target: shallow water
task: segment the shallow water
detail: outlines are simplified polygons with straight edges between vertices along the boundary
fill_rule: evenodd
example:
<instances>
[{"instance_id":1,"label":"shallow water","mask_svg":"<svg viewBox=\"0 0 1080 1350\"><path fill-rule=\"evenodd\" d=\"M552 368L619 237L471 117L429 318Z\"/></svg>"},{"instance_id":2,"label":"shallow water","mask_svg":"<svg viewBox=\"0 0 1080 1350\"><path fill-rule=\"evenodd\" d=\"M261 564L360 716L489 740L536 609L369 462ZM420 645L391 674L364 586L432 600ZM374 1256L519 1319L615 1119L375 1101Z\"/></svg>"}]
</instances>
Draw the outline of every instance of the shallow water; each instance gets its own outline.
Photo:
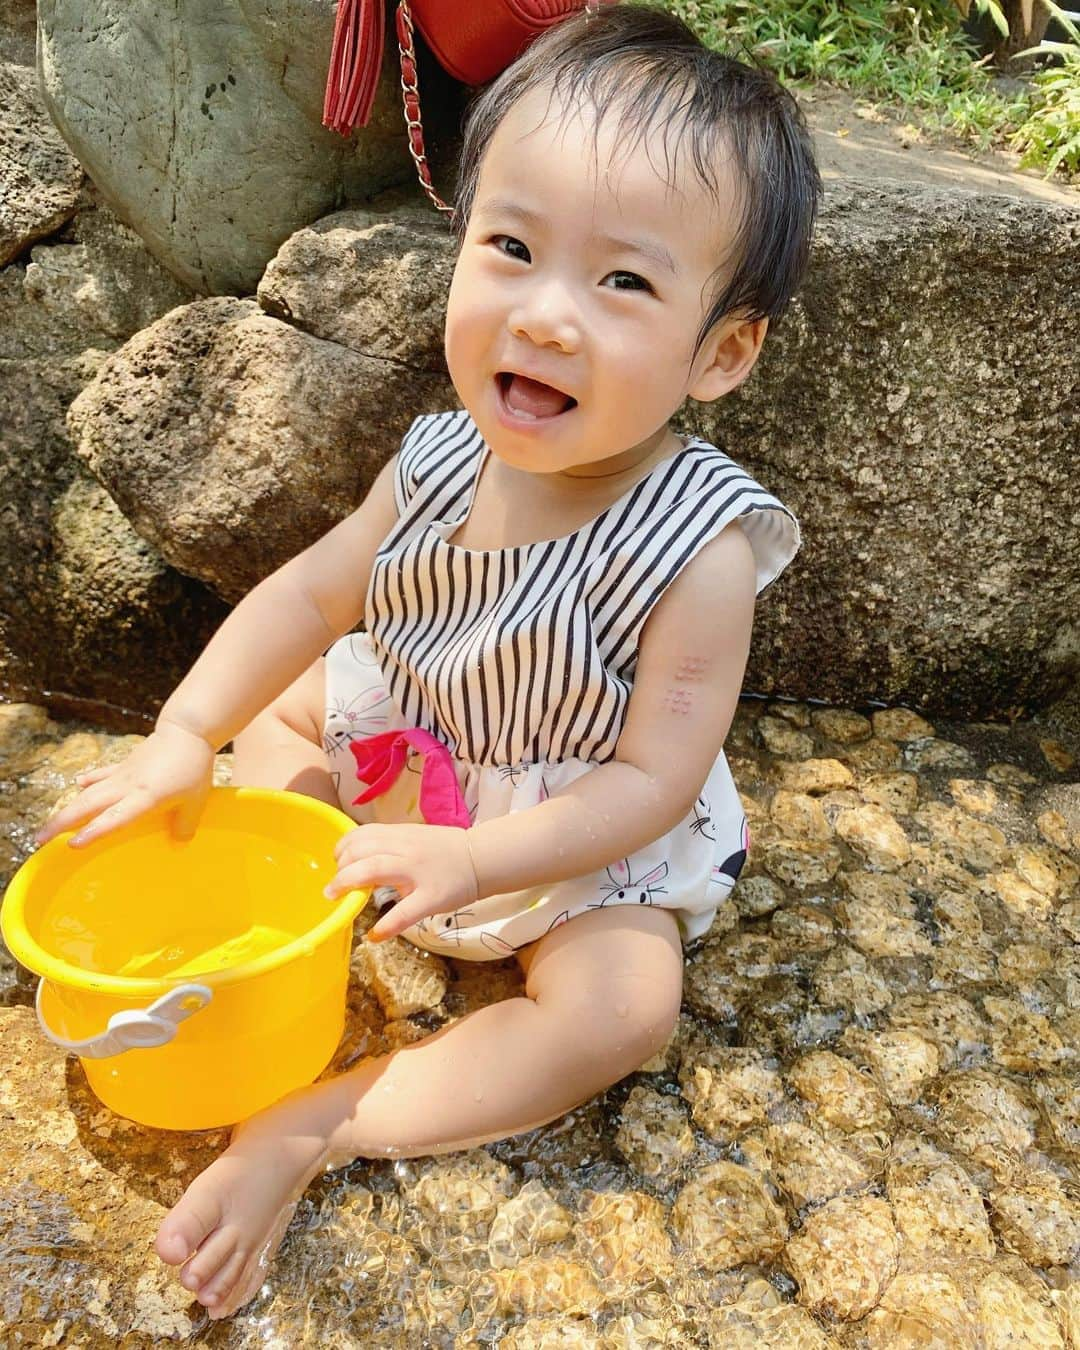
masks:
<instances>
[{"instance_id":1,"label":"shallow water","mask_svg":"<svg viewBox=\"0 0 1080 1350\"><path fill-rule=\"evenodd\" d=\"M0 1323L6 1344L407 1347L850 1347L1080 1345L1080 789L1073 751L1038 725L926 725L896 709L872 713L745 701L729 739L729 758L746 802L753 842L734 908L687 957L684 1012L673 1043L641 1072L554 1124L493 1146L437 1159L355 1162L309 1187L260 1295L229 1322L210 1324L195 1304L163 1302L146 1242L163 1209L224 1142L224 1134L166 1136L113 1117L90 1097L77 1062L67 1064L64 1116L108 1185L136 1214L123 1275L107 1270L120 1212L89 1198L77 1177L60 1193L30 1189L16 1171L0 1188ZM480 1004L521 990L514 963L471 965L415 955L389 975L355 961L347 1030L334 1067L410 1042ZM80 724L52 724L40 710L0 707L0 885L30 849L33 830L81 769L130 743ZM33 980L0 957L0 1005L30 1005ZM68 1129L50 1112L41 1133Z\"/></svg>"}]
</instances>

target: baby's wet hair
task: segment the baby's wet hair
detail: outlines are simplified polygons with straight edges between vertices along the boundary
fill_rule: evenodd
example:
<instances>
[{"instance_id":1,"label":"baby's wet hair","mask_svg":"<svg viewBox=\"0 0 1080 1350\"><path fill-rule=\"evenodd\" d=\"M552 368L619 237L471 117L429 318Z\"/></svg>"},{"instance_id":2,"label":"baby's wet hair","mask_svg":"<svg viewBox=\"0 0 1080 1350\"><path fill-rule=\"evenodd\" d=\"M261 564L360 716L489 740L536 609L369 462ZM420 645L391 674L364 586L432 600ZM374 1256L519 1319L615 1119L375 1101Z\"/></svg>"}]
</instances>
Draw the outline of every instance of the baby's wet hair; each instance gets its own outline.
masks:
<instances>
[{"instance_id":1,"label":"baby's wet hair","mask_svg":"<svg viewBox=\"0 0 1080 1350\"><path fill-rule=\"evenodd\" d=\"M680 152L688 151L700 182L719 202L721 190L718 167L731 156L739 198L737 227L730 258L717 260L716 286L694 352L719 319L739 311L748 323L767 317L774 326L786 310L807 269L821 183L804 117L794 98L769 71L707 48L684 22L668 12L641 5L615 4L567 18L535 40L519 59L476 97L466 116L454 220L459 237L465 234L485 152L496 130L513 106L533 90L546 88L566 113L583 107L596 111L596 132L602 118L616 115L618 136L628 152L654 130L661 133L669 182L675 180Z\"/></svg>"}]
</instances>

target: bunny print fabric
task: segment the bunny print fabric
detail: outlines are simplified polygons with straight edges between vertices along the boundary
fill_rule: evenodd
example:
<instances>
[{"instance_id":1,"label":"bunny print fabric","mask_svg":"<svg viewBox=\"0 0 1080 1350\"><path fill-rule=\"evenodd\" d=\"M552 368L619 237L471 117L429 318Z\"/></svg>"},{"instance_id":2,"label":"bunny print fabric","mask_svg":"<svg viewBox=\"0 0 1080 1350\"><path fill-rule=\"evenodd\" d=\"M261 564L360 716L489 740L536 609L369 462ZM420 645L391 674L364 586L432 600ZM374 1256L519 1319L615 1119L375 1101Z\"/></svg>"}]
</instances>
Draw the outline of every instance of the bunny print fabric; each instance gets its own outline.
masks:
<instances>
[{"instance_id":1,"label":"bunny print fabric","mask_svg":"<svg viewBox=\"0 0 1080 1350\"><path fill-rule=\"evenodd\" d=\"M365 610L365 631L338 640L327 652L324 742L341 807L358 822L424 822L422 789L453 765L455 823L482 821L535 806L614 755L633 681L638 637L652 607L698 548L737 518L757 560L759 592L783 570L799 546L798 526L790 512L717 448L696 439L654 469L591 523L561 539L497 550L470 550L449 542L468 515L487 448L466 412L419 417L405 437L397 463L398 525L377 553ZM703 935L732 890L750 844L744 812L724 754L716 759L692 811L670 833L597 873L485 899L466 910L425 919L404 934L417 945L442 954L481 960L504 958L590 908L629 904L674 910L685 942ZM371 739L379 747L392 747L394 771L381 774L376 795L356 767L372 761Z\"/></svg>"}]
</instances>

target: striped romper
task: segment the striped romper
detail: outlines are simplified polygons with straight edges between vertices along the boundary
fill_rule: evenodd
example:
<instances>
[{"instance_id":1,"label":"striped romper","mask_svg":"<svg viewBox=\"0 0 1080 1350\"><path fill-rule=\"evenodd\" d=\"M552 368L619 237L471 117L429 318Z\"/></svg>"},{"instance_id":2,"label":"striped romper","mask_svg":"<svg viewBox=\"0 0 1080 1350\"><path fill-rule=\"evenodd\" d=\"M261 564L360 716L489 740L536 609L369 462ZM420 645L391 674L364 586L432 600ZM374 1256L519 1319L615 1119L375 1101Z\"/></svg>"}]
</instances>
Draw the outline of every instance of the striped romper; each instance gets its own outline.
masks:
<instances>
[{"instance_id":1,"label":"striped romper","mask_svg":"<svg viewBox=\"0 0 1080 1350\"><path fill-rule=\"evenodd\" d=\"M448 542L469 514L488 449L467 412L418 417L403 439L396 471L397 525L377 552L365 606L365 631L341 639L327 651L325 745L342 809L360 823L438 820L463 825L530 808L614 756L630 698L641 628L661 595L702 546L737 518L754 548L758 593L781 573L800 545L795 517L718 449L697 438L654 468L596 518L566 537L496 550L470 550ZM445 955L483 960L503 958L581 912L604 905L651 904L674 910L685 942L704 934L733 886L749 846L745 817L723 753L716 759L692 811L669 833L597 873L482 899L465 909L424 919L405 933L414 944ZM443 760L442 777L458 804L456 817L421 813L422 778L432 751ZM395 742L399 772L383 774L366 804L357 804L379 770L357 771L369 749L387 757Z\"/></svg>"}]
</instances>

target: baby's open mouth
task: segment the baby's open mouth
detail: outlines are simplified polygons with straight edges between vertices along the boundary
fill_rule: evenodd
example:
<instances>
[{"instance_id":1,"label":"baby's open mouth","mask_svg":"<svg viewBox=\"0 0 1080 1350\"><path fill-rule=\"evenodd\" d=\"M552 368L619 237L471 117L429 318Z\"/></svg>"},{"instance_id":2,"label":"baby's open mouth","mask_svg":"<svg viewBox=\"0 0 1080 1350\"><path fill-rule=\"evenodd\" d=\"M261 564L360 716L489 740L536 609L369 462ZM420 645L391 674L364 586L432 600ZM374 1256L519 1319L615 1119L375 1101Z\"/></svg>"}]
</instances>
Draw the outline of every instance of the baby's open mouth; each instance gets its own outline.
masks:
<instances>
[{"instance_id":1,"label":"baby's open mouth","mask_svg":"<svg viewBox=\"0 0 1080 1350\"><path fill-rule=\"evenodd\" d=\"M520 374L505 371L498 374L497 379L504 403L512 413L527 420L537 420L556 416L577 406L576 400L558 389Z\"/></svg>"}]
</instances>

